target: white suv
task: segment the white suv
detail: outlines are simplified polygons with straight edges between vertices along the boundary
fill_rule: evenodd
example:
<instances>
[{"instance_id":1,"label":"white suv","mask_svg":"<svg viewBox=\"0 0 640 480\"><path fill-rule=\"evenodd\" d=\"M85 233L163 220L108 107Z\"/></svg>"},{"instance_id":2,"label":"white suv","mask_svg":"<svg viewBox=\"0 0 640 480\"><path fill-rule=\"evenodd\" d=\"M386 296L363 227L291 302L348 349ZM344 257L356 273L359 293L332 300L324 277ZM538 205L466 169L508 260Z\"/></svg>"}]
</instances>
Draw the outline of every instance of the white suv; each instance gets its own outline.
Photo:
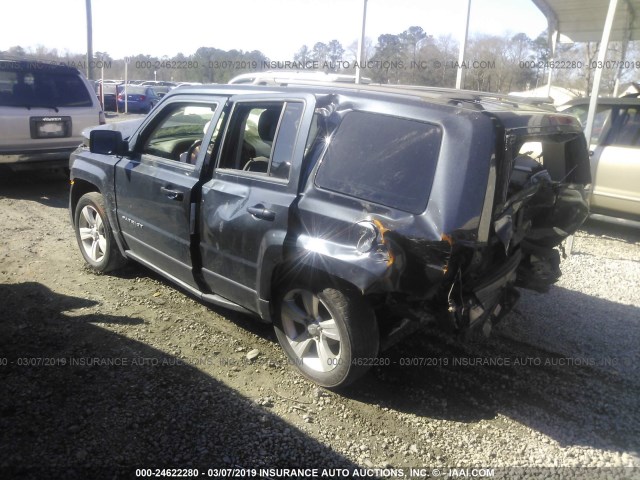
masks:
<instances>
[{"instance_id":1,"label":"white suv","mask_svg":"<svg viewBox=\"0 0 640 480\"><path fill-rule=\"evenodd\" d=\"M640 226L640 99L633 97L624 97L620 98L598 98L598 107L593 126L590 149L592 177L592 191L590 201L592 218L636 226ZM579 98L571 101L561 108L564 113L569 113L579 118L584 125L586 121L589 103L589 98Z\"/></svg>"},{"instance_id":2,"label":"white suv","mask_svg":"<svg viewBox=\"0 0 640 480\"><path fill-rule=\"evenodd\" d=\"M88 82L77 69L61 65L32 61L0 60L0 165L6 165L14 169L48 167L67 167L70 154L82 141L82 129L105 123L105 117L96 95Z\"/></svg>"}]
</instances>

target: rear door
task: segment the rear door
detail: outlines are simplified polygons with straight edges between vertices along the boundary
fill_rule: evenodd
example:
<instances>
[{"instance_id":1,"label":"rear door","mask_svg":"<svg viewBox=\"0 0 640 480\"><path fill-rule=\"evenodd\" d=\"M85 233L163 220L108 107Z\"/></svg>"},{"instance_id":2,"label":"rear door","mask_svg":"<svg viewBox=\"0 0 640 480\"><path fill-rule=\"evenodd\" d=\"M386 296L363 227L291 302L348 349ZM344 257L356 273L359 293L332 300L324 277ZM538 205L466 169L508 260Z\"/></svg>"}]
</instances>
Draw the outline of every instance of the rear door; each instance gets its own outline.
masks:
<instances>
[{"instance_id":1,"label":"rear door","mask_svg":"<svg viewBox=\"0 0 640 480\"><path fill-rule=\"evenodd\" d=\"M177 96L171 101L164 103L162 109L150 118L133 141L133 154L116 165L115 184L118 220L130 254L140 261L156 268L178 280L197 288L192 272L191 237L195 229L195 213L198 199L196 185L199 181L209 144L227 98L215 97ZM196 142L203 142L199 149Z\"/></svg>"},{"instance_id":2,"label":"rear door","mask_svg":"<svg viewBox=\"0 0 640 480\"><path fill-rule=\"evenodd\" d=\"M231 109L217 163L211 179L202 186L200 246L203 279L212 291L251 310L259 312L259 298L268 299L268 287L273 268L281 260L284 240L289 226L289 208L297 196L300 167L316 101L312 95L266 94L235 97L231 99Z\"/></svg>"},{"instance_id":3,"label":"rear door","mask_svg":"<svg viewBox=\"0 0 640 480\"><path fill-rule=\"evenodd\" d=\"M600 152L595 171L592 204L594 208L607 211L636 219L640 217L640 106L630 106L614 110L614 116L611 129Z\"/></svg>"}]
</instances>

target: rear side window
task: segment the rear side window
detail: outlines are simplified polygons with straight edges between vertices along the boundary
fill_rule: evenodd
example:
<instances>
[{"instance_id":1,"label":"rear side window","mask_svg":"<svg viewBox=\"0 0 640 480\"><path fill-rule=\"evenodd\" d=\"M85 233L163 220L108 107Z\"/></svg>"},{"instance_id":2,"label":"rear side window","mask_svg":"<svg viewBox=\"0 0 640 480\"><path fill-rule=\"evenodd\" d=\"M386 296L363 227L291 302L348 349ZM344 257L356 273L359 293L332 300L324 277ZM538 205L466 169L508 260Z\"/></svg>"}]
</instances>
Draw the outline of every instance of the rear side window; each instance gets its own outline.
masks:
<instances>
[{"instance_id":1,"label":"rear side window","mask_svg":"<svg viewBox=\"0 0 640 480\"><path fill-rule=\"evenodd\" d=\"M612 111L611 106L598 105L592 129L591 144L597 144L602 134L606 129L609 124ZM568 113L577 117L585 128L586 127L588 112L588 105L579 105L567 109L567 110L562 113Z\"/></svg>"},{"instance_id":2,"label":"rear side window","mask_svg":"<svg viewBox=\"0 0 640 480\"><path fill-rule=\"evenodd\" d=\"M442 131L439 126L418 121L371 113L354 111L346 114L330 142L315 180L317 186L337 192L412 213L419 214L426 209L441 144Z\"/></svg>"},{"instance_id":3,"label":"rear side window","mask_svg":"<svg viewBox=\"0 0 640 480\"><path fill-rule=\"evenodd\" d=\"M635 107L628 107L619 110L613 122L612 127L611 134L607 141L607 145L618 146L628 146L635 147L640 146L640 110Z\"/></svg>"},{"instance_id":4,"label":"rear side window","mask_svg":"<svg viewBox=\"0 0 640 480\"><path fill-rule=\"evenodd\" d=\"M5 106L34 107L92 107L91 94L79 75L69 72L61 72L44 66L32 70L28 69L6 68L0 69L0 105Z\"/></svg>"},{"instance_id":5,"label":"rear side window","mask_svg":"<svg viewBox=\"0 0 640 480\"><path fill-rule=\"evenodd\" d=\"M230 119L218 168L241 170L284 180L288 179L298 131L305 105L301 102L270 102L239 102L235 106Z\"/></svg>"}]
</instances>

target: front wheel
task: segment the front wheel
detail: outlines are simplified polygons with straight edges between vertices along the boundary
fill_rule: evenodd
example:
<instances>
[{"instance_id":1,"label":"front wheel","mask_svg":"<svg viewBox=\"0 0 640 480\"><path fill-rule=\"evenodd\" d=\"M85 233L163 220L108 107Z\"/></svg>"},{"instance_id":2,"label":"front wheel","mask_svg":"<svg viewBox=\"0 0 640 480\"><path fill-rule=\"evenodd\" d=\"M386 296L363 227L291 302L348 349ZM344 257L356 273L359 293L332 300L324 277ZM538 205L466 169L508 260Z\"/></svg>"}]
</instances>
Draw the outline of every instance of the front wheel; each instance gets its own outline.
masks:
<instances>
[{"instance_id":1,"label":"front wheel","mask_svg":"<svg viewBox=\"0 0 640 480\"><path fill-rule=\"evenodd\" d=\"M379 345L379 332L374 312L358 292L344 291L329 287L287 286L281 290L276 299L275 331L279 341L290 361L310 380L324 387L333 388L346 386L365 374L378 355Z\"/></svg>"},{"instance_id":2,"label":"front wheel","mask_svg":"<svg viewBox=\"0 0 640 480\"><path fill-rule=\"evenodd\" d=\"M86 262L96 271L107 272L123 266L126 260L120 252L114 238L113 233L105 209L103 196L96 192L91 192L82 196L77 203L75 211L74 224L76 236L81 252Z\"/></svg>"}]
</instances>

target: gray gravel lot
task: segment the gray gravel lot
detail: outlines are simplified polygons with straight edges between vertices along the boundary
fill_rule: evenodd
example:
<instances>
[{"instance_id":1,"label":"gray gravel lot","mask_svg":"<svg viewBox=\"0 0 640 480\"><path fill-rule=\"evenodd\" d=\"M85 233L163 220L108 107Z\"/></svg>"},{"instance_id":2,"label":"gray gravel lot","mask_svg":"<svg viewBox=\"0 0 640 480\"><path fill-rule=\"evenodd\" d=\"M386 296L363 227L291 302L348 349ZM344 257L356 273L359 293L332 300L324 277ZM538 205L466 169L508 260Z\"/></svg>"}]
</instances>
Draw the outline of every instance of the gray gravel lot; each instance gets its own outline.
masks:
<instances>
[{"instance_id":1,"label":"gray gravel lot","mask_svg":"<svg viewBox=\"0 0 640 480\"><path fill-rule=\"evenodd\" d=\"M356 385L338 394L320 389L293 373L269 328L241 315L203 305L142 267L132 265L114 275L95 275L83 266L66 210L67 183L60 175L3 175L0 179L0 375L0 478L130 478L137 468L303 468L367 469L376 476L425 478L436 467L443 477L455 478L453 469L492 468L497 478L640 478L640 232L593 222L577 234L573 254L562 263L563 279L545 295L523 291L521 302L486 342L466 344L430 329L383 353L382 364Z\"/></svg>"}]
</instances>

